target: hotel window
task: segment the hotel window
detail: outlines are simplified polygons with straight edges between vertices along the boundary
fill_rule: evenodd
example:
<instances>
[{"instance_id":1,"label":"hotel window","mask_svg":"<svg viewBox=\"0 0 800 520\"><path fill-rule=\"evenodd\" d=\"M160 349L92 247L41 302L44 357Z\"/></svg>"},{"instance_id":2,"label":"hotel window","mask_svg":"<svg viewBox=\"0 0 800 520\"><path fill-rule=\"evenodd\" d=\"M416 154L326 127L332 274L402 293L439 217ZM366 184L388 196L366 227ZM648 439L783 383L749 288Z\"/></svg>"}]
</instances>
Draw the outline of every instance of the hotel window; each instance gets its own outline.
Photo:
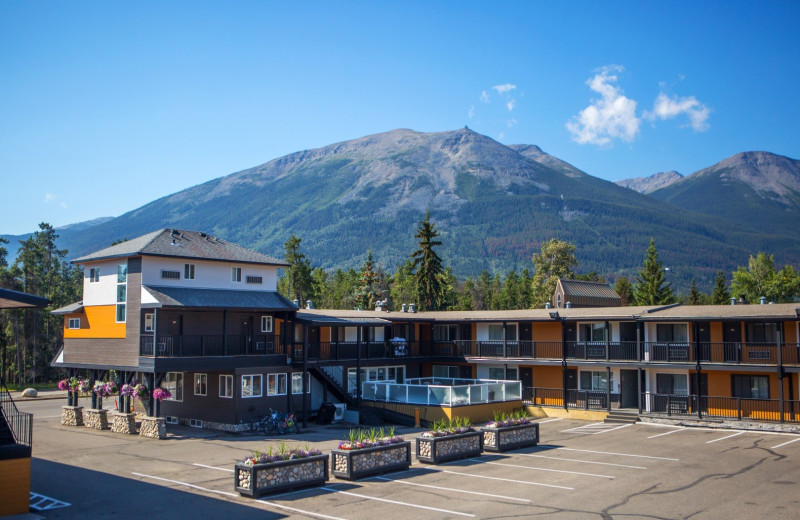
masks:
<instances>
[{"instance_id":1,"label":"hotel window","mask_svg":"<svg viewBox=\"0 0 800 520\"><path fill-rule=\"evenodd\" d=\"M116 298L116 322L123 323L126 321L126 308L127 286L127 271L128 269L127 264L120 264L118 267L117 283Z\"/></svg>"},{"instance_id":2,"label":"hotel window","mask_svg":"<svg viewBox=\"0 0 800 520\"><path fill-rule=\"evenodd\" d=\"M201 373L196 373L194 376L194 395L203 396L207 396L207 374Z\"/></svg>"},{"instance_id":3,"label":"hotel window","mask_svg":"<svg viewBox=\"0 0 800 520\"><path fill-rule=\"evenodd\" d=\"M120 283L126 283L127 279L127 271L128 269L127 264L122 264L118 265L118 273L117 282Z\"/></svg>"},{"instance_id":4,"label":"hotel window","mask_svg":"<svg viewBox=\"0 0 800 520\"><path fill-rule=\"evenodd\" d=\"M732 397L759 399L769 399L769 376L743 375L732 375Z\"/></svg>"},{"instance_id":5,"label":"hotel window","mask_svg":"<svg viewBox=\"0 0 800 520\"><path fill-rule=\"evenodd\" d=\"M688 395L688 377L684 374L664 374L656 373L656 394L677 395Z\"/></svg>"},{"instance_id":6,"label":"hotel window","mask_svg":"<svg viewBox=\"0 0 800 520\"><path fill-rule=\"evenodd\" d=\"M152 314L145 314L144 327L144 331L147 332L153 332L154 330L155 318L154 314L150 313Z\"/></svg>"},{"instance_id":7,"label":"hotel window","mask_svg":"<svg viewBox=\"0 0 800 520\"><path fill-rule=\"evenodd\" d=\"M457 325L434 325L433 330L433 337L434 341L454 341L457 337Z\"/></svg>"},{"instance_id":8,"label":"hotel window","mask_svg":"<svg viewBox=\"0 0 800 520\"><path fill-rule=\"evenodd\" d=\"M191 280L195 279L195 264L185 264L184 269L184 279Z\"/></svg>"},{"instance_id":9,"label":"hotel window","mask_svg":"<svg viewBox=\"0 0 800 520\"><path fill-rule=\"evenodd\" d=\"M273 316L261 316L261 332L265 332L270 333L273 331Z\"/></svg>"},{"instance_id":10,"label":"hotel window","mask_svg":"<svg viewBox=\"0 0 800 520\"><path fill-rule=\"evenodd\" d=\"M89 277L89 281L90 283L94 283L99 282L100 272L100 268L91 268L90 271Z\"/></svg>"},{"instance_id":11,"label":"hotel window","mask_svg":"<svg viewBox=\"0 0 800 520\"><path fill-rule=\"evenodd\" d=\"M751 323L747 325L747 338L749 342L758 343L776 343L778 337L776 324L772 323Z\"/></svg>"},{"instance_id":12,"label":"hotel window","mask_svg":"<svg viewBox=\"0 0 800 520\"><path fill-rule=\"evenodd\" d=\"M488 339L491 341L503 341L503 324L488 324ZM517 330L516 323L510 323L506 325L506 341L516 341L517 337Z\"/></svg>"},{"instance_id":13,"label":"hotel window","mask_svg":"<svg viewBox=\"0 0 800 520\"><path fill-rule=\"evenodd\" d=\"M183 401L183 372L168 372L165 377L163 387L170 392L172 396L169 400L178 401Z\"/></svg>"},{"instance_id":14,"label":"hotel window","mask_svg":"<svg viewBox=\"0 0 800 520\"><path fill-rule=\"evenodd\" d=\"M604 391L607 389L609 382L606 378L606 371L581 371L579 380L580 390L591 391ZM612 372L610 383L613 389L613 374Z\"/></svg>"},{"instance_id":15,"label":"hotel window","mask_svg":"<svg viewBox=\"0 0 800 520\"><path fill-rule=\"evenodd\" d=\"M593 323L589 324L581 324L580 327L582 341L593 342L605 341L605 327L603 323Z\"/></svg>"},{"instance_id":16,"label":"hotel window","mask_svg":"<svg viewBox=\"0 0 800 520\"><path fill-rule=\"evenodd\" d=\"M686 324L657 324L657 342L682 343L688 343L688 328Z\"/></svg>"},{"instance_id":17,"label":"hotel window","mask_svg":"<svg viewBox=\"0 0 800 520\"><path fill-rule=\"evenodd\" d=\"M292 394L301 394L303 373L292 373ZM310 375L306 372L306 388L305 393L310 393Z\"/></svg>"},{"instance_id":18,"label":"hotel window","mask_svg":"<svg viewBox=\"0 0 800 520\"><path fill-rule=\"evenodd\" d=\"M460 366L434 365L432 368L432 374L434 378L456 378L460 377Z\"/></svg>"},{"instance_id":19,"label":"hotel window","mask_svg":"<svg viewBox=\"0 0 800 520\"><path fill-rule=\"evenodd\" d=\"M242 272L240 267L232 267L231 272L231 278L232 282L241 282L242 277L241 279Z\"/></svg>"},{"instance_id":20,"label":"hotel window","mask_svg":"<svg viewBox=\"0 0 800 520\"><path fill-rule=\"evenodd\" d=\"M80 329L80 318L69 318L68 323L68 328L71 329Z\"/></svg>"},{"instance_id":21,"label":"hotel window","mask_svg":"<svg viewBox=\"0 0 800 520\"><path fill-rule=\"evenodd\" d=\"M224 398L233 398L233 375L219 375L219 397Z\"/></svg>"},{"instance_id":22,"label":"hotel window","mask_svg":"<svg viewBox=\"0 0 800 520\"><path fill-rule=\"evenodd\" d=\"M282 395L286 395L287 391L287 376L284 372L279 374L268 374L268 396Z\"/></svg>"},{"instance_id":23,"label":"hotel window","mask_svg":"<svg viewBox=\"0 0 800 520\"><path fill-rule=\"evenodd\" d=\"M493 367L489 367L488 371L488 375L490 380L517 380L517 369L515 368Z\"/></svg>"},{"instance_id":24,"label":"hotel window","mask_svg":"<svg viewBox=\"0 0 800 520\"><path fill-rule=\"evenodd\" d=\"M244 398L262 397L262 375L244 375L241 379L242 386L241 391L241 397Z\"/></svg>"}]
</instances>

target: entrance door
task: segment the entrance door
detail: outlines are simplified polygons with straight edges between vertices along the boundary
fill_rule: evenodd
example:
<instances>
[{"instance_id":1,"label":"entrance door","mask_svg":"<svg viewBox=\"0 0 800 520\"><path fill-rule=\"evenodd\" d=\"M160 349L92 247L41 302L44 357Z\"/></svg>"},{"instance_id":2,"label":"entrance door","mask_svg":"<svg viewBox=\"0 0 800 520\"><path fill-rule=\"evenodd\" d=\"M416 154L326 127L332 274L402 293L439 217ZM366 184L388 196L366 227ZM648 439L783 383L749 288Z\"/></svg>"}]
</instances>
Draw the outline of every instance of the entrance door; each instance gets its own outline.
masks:
<instances>
[{"instance_id":1,"label":"entrance door","mask_svg":"<svg viewBox=\"0 0 800 520\"><path fill-rule=\"evenodd\" d=\"M697 377L697 373L693 372L690 376L690 387L689 391L691 396L703 396L699 399L701 410L705 413L707 413L708 407L708 373L700 373L700 383L698 386ZM695 397L692 401L697 402Z\"/></svg>"},{"instance_id":2,"label":"entrance door","mask_svg":"<svg viewBox=\"0 0 800 520\"><path fill-rule=\"evenodd\" d=\"M519 377L522 384L523 389L528 388L533 386L532 371L532 367L519 367Z\"/></svg>"},{"instance_id":3,"label":"entrance door","mask_svg":"<svg viewBox=\"0 0 800 520\"><path fill-rule=\"evenodd\" d=\"M566 379L567 399L568 403L576 404L578 394L577 390L578 386L578 373L577 369L571 368L573 369L566 369Z\"/></svg>"},{"instance_id":4,"label":"entrance door","mask_svg":"<svg viewBox=\"0 0 800 520\"><path fill-rule=\"evenodd\" d=\"M565 323L564 339L565 343L564 347L566 354L566 358L575 358L575 353L577 338L577 325L574 323ZM576 377L576 383L577 381L577 375Z\"/></svg>"},{"instance_id":5,"label":"entrance door","mask_svg":"<svg viewBox=\"0 0 800 520\"><path fill-rule=\"evenodd\" d=\"M252 316L242 321L241 337L241 344L243 347L244 353L250 354L253 353L252 344L253 324L253 320Z\"/></svg>"},{"instance_id":6,"label":"entrance door","mask_svg":"<svg viewBox=\"0 0 800 520\"><path fill-rule=\"evenodd\" d=\"M620 406L623 408L638 408L638 399L637 395L638 391L637 376L637 370L622 369L621 371L620 390L621 394L620 399Z\"/></svg>"},{"instance_id":7,"label":"entrance door","mask_svg":"<svg viewBox=\"0 0 800 520\"><path fill-rule=\"evenodd\" d=\"M711 361L711 345L710 322L699 322L697 325L697 339L699 350L699 357L700 361Z\"/></svg>"},{"instance_id":8,"label":"entrance door","mask_svg":"<svg viewBox=\"0 0 800 520\"><path fill-rule=\"evenodd\" d=\"M723 324L723 337L725 362L739 362L740 358L740 350L742 338L741 322L727 322Z\"/></svg>"}]
</instances>

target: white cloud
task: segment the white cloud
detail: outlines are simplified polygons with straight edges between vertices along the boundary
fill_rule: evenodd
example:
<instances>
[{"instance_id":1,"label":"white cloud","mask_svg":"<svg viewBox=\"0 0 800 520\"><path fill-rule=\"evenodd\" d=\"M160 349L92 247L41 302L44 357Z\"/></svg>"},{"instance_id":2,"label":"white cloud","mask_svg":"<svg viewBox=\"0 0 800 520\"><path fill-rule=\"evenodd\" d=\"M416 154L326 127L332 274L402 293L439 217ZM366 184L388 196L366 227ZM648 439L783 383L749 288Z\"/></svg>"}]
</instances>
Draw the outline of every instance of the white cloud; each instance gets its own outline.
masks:
<instances>
[{"instance_id":1,"label":"white cloud","mask_svg":"<svg viewBox=\"0 0 800 520\"><path fill-rule=\"evenodd\" d=\"M503 137L505 137L503 132L500 132L498 135L498 139L501 140L505 138Z\"/></svg>"},{"instance_id":2,"label":"white cloud","mask_svg":"<svg viewBox=\"0 0 800 520\"><path fill-rule=\"evenodd\" d=\"M515 99L510 99L506 104L506 106L509 112L512 111L513 111L514 108L516 103Z\"/></svg>"},{"instance_id":3,"label":"white cloud","mask_svg":"<svg viewBox=\"0 0 800 520\"><path fill-rule=\"evenodd\" d=\"M490 88L497 91L499 95L500 94L503 94L512 90L516 89L516 85L507 83L506 84L496 85Z\"/></svg>"},{"instance_id":4,"label":"white cloud","mask_svg":"<svg viewBox=\"0 0 800 520\"><path fill-rule=\"evenodd\" d=\"M640 120L636 114L637 102L623 95L622 89L616 85L618 77L615 73L623 71L622 66L611 65L603 68L593 77L586 82L591 89L601 95L601 99L593 99L590 105L581 111L566 123L566 127L570 132L574 141L580 144L588 144L607 145L614 139L630 142L636 137L639 131Z\"/></svg>"},{"instance_id":5,"label":"white cloud","mask_svg":"<svg viewBox=\"0 0 800 520\"><path fill-rule=\"evenodd\" d=\"M480 97L480 101L483 103L489 103L490 101L489 94L484 90L483 90Z\"/></svg>"},{"instance_id":6,"label":"white cloud","mask_svg":"<svg viewBox=\"0 0 800 520\"><path fill-rule=\"evenodd\" d=\"M507 121L507 126L510 128L514 125L518 123L518 121L514 118L511 119Z\"/></svg>"},{"instance_id":7,"label":"white cloud","mask_svg":"<svg viewBox=\"0 0 800 520\"><path fill-rule=\"evenodd\" d=\"M46 193L44 199L46 204L47 203L53 202L58 199L58 196L54 194L50 193Z\"/></svg>"},{"instance_id":8,"label":"white cloud","mask_svg":"<svg viewBox=\"0 0 800 520\"><path fill-rule=\"evenodd\" d=\"M680 98L676 96L671 97L662 92L657 97L654 103L652 112L645 112L643 117L649 120L653 121L657 119L664 120L675 118L685 113L689 119L690 126L697 132L708 130L709 126L707 122L710 114L710 109L705 105L701 103L693 96Z\"/></svg>"},{"instance_id":9,"label":"white cloud","mask_svg":"<svg viewBox=\"0 0 800 520\"><path fill-rule=\"evenodd\" d=\"M471 105L469 110L468 113L468 118L471 119L474 117L475 113L475 106L473 105Z\"/></svg>"},{"instance_id":10,"label":"white cloud","mask_svg":"<svg viewBox=\"0 0 800 520\"><path fill-rule=\"evenodd\" d=\"M59 205L62 208L66 210L68 209L68 207L66 203L62 201Z\"/></svg>"}]
</instances>

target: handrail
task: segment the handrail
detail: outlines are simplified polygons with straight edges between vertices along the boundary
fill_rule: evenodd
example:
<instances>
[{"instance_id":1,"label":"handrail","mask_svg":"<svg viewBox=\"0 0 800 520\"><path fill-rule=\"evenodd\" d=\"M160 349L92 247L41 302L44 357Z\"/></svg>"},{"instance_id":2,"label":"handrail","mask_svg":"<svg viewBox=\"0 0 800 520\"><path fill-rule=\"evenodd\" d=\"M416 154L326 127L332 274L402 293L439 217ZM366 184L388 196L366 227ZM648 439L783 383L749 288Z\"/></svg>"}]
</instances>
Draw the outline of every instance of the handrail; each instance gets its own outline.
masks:
<instances>
[{"instance_id":1,"label":"handrail","mask_svg":"<svg viewBox=\"0 0 800 520\"><path fill-rule=\"evenodd\" d=\"M16 444L32 447L32 440L33 414L19 411L4 383L0 383L0 408L7 424Z\"/></svg>"}]
</instances>

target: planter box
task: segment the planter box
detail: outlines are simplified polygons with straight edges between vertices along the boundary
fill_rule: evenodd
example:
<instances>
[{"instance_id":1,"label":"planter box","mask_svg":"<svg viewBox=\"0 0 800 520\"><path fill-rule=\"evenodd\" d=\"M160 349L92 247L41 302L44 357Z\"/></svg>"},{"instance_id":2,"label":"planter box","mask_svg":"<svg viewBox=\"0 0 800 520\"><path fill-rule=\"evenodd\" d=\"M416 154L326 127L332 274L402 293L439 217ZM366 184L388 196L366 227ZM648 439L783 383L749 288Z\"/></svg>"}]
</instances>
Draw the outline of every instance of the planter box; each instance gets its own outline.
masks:
<instances>
[{"instance_id":1,"label":"planter box","mask_svg":"<svg viewBox=\"0 0 800 520\"><path fill-rule=\"evenodd\" d=\"M61 423L62 425L73 426L84 426L83 417L83 406L62 406Z\"/></svg>"},{"instance_id":2,"label":"planter box","mask_svg":"<svg viewBox=\"0 0 800 520\"><path fill-rule=\"evenodd\" d=\"M324 484L328 479L328 460L327 455L317 455L298 459L250 465L239 463L235 464L234 479L234 489L242 495L256 498L271 493L299 488Z\"/></svg>"},{"instance_id":3,"label":"planter box","mask_svg":"<svg viewBox=\"0 0 800 520\"><path fill-rule=\"evenodd\" d=\"M447 461L477 456L481 454L483 447L483 433L478 431L439 437L416 437L416 456L418 461L436 464Z\"/></svg>"},{"instance_id":4,"label":"planter box","mask_svg":"<svg viewBox=\"0 0 800 520\"><path fill-rule=\"evenodd\" d=\"M537 445L539 438L539 423L530 423L526 424L495 428L481 428L484 436L484 450L489 451L499 452Z\"/></svg>"},{"instance_id":5,"label":"planter box","mask_svg":"<svg viewBox=\"0 0 800 520\"><path fill-rule=\"evenodd\" d=\"M143 437L158 439L166 439L166 432L165 417L158 417L144 416L141 421L141 425L139 428L139 435Z\"/></svg>"},{"instance_id":6,"label":"planter box","mask_svg":"<svg viewBox=\"0 0 800 520\"><path fill-rule=\"evenodd\" d=\"M331 467L334 477L351 480L388 472L409 469L411 462L411 455L410 442L405 441L399 443L355 450L344 450L334 449L331 453Z\"/></svg>"},{"instance_id":7,"label":"planter box","mask_svg":"<svg viewBox=\"0 0 800 520\"><path fill-rule=\"evenodd\" d=\"M85 426L91 428L101 430L105 430L109 428L108 419L108 410L104 409L88 409L84 411L84 418Z\"/></svg>"},{"instance_id":8,"label":"planter box","mask_svg":"<svg viewBox=\"0 0 800 520\"><path fill-rule=\"evenodd\" d=\"M130 434L135 434L137 433L135 421L135 415L132 413L127 413L113 412L112 415L113 418L111 430L115 433Z\"/></svg>"}]
</instances>

